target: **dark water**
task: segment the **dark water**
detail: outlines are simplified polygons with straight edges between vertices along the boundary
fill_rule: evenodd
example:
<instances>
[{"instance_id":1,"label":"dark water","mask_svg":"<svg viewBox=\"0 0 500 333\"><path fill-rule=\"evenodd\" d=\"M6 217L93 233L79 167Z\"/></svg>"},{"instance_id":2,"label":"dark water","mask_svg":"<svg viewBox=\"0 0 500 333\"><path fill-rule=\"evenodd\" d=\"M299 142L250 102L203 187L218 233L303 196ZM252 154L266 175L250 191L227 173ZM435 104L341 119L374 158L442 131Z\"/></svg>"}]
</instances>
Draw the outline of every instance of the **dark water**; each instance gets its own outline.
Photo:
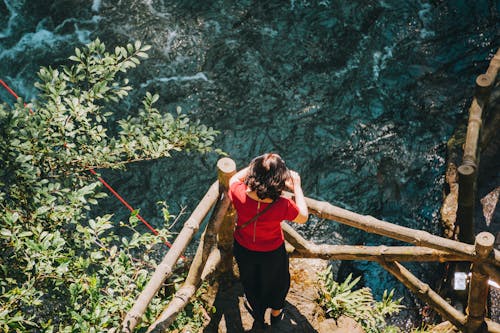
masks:
<instances>
[{"instance_id":1,"label":"dark water","mask_svg":"<svg viewBox=\"0 0 500 333\"><path fill-rule=\"evenodd\" d=\"M110 47L138 39L153 46L148 61L132 74L132 81L138 89L128 102L117 107L119 114L133 113L144 90L160 92L162 109L169 113L179 105L193 117L221 130L217 144L243 167L254 156L270 150L280 152L291 168L301 172L306 195L358 212L406 226L440 234L439 209L442 198L447 140L466 115L476 75L484 72L492 55L500 45L500 2L488 0L440 1L332 1L131 1L10 1L4 0L0 5L0 77L22 96L32 98L35 94L32 84L39 66L64 63L75 47L98 37ZM161 214L156 202L164 199L175 214L184 206L189 214L214 179L217 155L195 156L180 154L171 159L133 165L125 172L105 172L105 176L152 224L161 225ZM337 244L396 244L392 240L373 236L333 222L312 219L300 231L314 241ZM384 289L396 288L399 295L407 296L408 292L375 264L355 262L341 265L339 274L363 274L363 280L379 297ZM408 265L416 275L432 285L440 271L435 265ZM110 198L101 209L116 213L117 219L126 218L128 212ZM408 315L414 313L418 304L407 298ZM2 90L0 97L5 100L11 98Z\"/></svg>"}]
</instances>

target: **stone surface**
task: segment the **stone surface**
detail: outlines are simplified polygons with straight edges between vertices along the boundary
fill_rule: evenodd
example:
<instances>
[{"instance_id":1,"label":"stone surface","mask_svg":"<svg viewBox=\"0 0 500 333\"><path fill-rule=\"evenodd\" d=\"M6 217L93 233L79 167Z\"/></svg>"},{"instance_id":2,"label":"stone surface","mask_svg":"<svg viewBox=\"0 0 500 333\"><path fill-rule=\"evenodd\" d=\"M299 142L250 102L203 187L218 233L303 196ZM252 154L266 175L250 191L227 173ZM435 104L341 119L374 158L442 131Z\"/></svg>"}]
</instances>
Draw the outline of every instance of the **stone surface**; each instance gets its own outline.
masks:
<instances>
[{"instance_id":1,"label":"stone surface","mask_svg":"<svg viewBox=\"0 0 500 333\"><path fill-rule=\"evenodd\" d=\"M364 331L360 325L356 321L351 318L342 316L336 321L333 319L327 319L318 324L318 333L364 333Z\"/></svg>"}]
</instances>

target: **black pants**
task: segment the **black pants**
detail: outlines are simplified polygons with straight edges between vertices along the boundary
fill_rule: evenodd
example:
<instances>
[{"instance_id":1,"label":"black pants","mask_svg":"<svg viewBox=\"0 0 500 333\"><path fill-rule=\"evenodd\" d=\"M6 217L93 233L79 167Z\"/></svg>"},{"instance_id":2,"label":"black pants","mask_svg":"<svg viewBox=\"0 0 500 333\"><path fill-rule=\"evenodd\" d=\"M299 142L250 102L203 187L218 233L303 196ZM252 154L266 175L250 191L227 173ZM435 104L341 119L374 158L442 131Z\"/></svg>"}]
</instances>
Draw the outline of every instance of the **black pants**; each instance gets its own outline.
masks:
<instances>
[{"instance_id":1,"label":"black pants","mask_svg":"<svg viewBox=\"0 0 500 333\"><path fill-rule=\"evenodd\" d=\"M248 301L253 309L255 319L263 321L264 315L267 308L280 309L284 307L285 299L290 287L289 258L284 244L277 249L269 252L259 252L248 250L235 241L234 244L234 253L239 269L241 282Z\"/></svg>"}]
</instances>

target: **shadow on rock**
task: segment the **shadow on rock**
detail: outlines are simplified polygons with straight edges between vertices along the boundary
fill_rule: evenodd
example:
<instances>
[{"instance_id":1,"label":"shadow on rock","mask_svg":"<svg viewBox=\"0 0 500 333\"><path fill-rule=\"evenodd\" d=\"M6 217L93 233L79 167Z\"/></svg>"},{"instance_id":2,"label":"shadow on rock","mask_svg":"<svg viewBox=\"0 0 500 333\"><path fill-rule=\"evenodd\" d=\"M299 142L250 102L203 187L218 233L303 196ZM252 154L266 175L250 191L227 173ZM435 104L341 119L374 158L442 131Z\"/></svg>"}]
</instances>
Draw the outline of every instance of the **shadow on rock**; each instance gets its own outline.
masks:
<instances>
[{"instance_id":1,"label":"shadow on rock","mask_svg":"<svg viewBox=\"0 0 500 333\"><path fill-rule=\"evenodd\" d=\"M215 298L213 305L216 309L215 313L211 314L210 322L203 331L203 333L250 333L265 332L288 333L292 332L303 333L317 333L309 321L295 306L286 301L285 310L285 316L280 322L272 326L268 325L264 329L253 327L253 319L243 305L244 295L241 283L237 282L233 284L219 289ZM270 311L268 309L266 320L269 324Z\"/></svg>"},{"instance_id":2,"label":"shadow on rock","mask_svg":"<svg viewBox=\"0 0 500 333\"><path fill-rule=\"evenodd\" d=\"M284 317L281 321L274 325L270 327L267 331L278 333L288 333L292 332L301 333L316 333L319 331L315 330L307 318L299 312L299 311L295 306L288 302L286 302L284 310Z\"/></svg>"}]
</instances>

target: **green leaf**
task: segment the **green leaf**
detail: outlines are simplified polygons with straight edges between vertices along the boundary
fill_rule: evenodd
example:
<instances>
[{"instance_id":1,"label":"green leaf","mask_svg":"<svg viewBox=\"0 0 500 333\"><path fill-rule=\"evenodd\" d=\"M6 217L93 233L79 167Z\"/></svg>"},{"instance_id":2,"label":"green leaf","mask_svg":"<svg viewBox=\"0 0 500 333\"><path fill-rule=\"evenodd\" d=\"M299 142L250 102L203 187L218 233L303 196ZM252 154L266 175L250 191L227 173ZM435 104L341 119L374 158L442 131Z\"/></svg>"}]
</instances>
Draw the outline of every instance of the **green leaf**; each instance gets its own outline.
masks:
<instances>
[{"instance_id":1,"label":"green leaf","mask_svg":"<svg viewBox=\"0 0 500 333\"><path fill-rule=\"evenodd\" d=\"M11 237L12 235L12 234L11 230L7 229L1 229L0 232L1 235L7 237Z\"/></svg>"},{"instance_id":2,"label":"green leaf","mask_svg":"<svg viewBox=\"0 0 500 333\"><path fill-rule=\"evenodd\" d=\"M16 162L21 163L25 163L33 159L33 156L31 155L20 155L16 158Z\"/></svg>"},{"instance_id":3,"label":"green leaf","mask_svg":"<svg viewBox=\"0 0 500 333\"><path fill-rule=\"evenodd\" d=\"M24 231L26 232L22 232L19 234L18 235L19 238L28 237L30 237L34 234L30 231Z\"/></svg>"}]
</instances>

